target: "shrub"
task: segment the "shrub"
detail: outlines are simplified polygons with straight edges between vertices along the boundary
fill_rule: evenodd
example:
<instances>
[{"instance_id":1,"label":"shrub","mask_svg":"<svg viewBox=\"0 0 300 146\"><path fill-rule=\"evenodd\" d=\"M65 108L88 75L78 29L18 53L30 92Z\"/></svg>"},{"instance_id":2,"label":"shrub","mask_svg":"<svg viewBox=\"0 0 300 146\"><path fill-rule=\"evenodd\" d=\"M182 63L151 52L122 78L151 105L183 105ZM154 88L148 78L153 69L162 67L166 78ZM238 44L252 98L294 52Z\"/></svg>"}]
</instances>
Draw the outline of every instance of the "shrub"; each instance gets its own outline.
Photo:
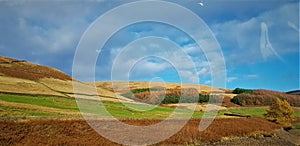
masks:
<instances>
[{"instance_id":1,"label":"shrub","mask_svg":"<svg viewBox=\"0 0 300 146\"><path fill-rule=\"evenodd\" d=\"M239 94L232 99L231 98L231 102L232 102L239 105L253 105L268 106L272 104L275 99L275 97L286 100L291 106L300 106L300 96L296 95L291 95L280 92L265 90L255 90L254 89L253 94L249 94L243 93Z\"/></svg>"},{"instance_id":2,"label":"shrub","mask_svg":"<svg viewBox=\"0 0 300 146\"><path fill-rule=\"evenodd\" d=\"M203 103L204 102L208 102L209 100L209 95L205 95L199 94L199 98L198 102Z\"/></svg>"},{"instance_id":3,"label":"shrub","mask_svg":"<svg viewBox=\"0 0 300 146\"><path fill-rule=\"evenodd\" d=\"M170 104L175 103L179 103L180 96L176 96L169 95L165 96L165 97L162 102L164 104Z\"/></svg>"},{"instance_id":4,"label":"shrub","mask_svg":"<svg viewBox=\"0 0 300 146\"><path fill-rule=\"evenodd\" d=\"M236 96L232 98L231 101L232 102L239 105L243 106L244 105L243 102L244 104L243 100L244 101L242 97L238 96Z\"/></svg>"},{"instance_id":5,"label":"shrub","mask_svg":"<svg viewBox=\"0 0 300 146\"><path fill-rule=\"evenodd\" d=\"M233 90L234 95L235 94L239 94L243 93L248 94L253 94L253 90L240 88L237 88Z\"/></svg>"},{"instance_id":6,"label":"shrub","mask_svg":"<svg viewBox=\"0 0 300 146\"><path fill-rule=\"evenodd\" d=\"M265 116L268 120L276 123L281 125L285 128L290 128L294 119L294 112L292 108L289 103L285 100L282 100L278 98L276 98L273 103L270 107L270 109L268 109L266 114L265 115Z\"/></svg>"}]
</instances>

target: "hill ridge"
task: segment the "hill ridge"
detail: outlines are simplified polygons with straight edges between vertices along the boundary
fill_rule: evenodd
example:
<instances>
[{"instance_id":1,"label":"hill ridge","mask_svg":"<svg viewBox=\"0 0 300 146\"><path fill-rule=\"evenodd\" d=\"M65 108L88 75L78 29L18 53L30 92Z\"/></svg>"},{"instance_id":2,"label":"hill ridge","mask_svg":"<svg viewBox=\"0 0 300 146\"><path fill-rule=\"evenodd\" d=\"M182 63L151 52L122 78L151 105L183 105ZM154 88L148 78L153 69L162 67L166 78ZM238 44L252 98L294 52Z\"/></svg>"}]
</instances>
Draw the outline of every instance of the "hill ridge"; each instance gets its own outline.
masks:
<instances>
[{"instance_id":1,"label":"hill ridge","mask_svg":"<svg viewBox=\"0 0 300 146\"><path fill-rule=\"evenodd\" d=\"M51 78L65 80L72 80L72 77L57 69L53 68L47 66L39 65L25 61L26 60L19 60L11 58L0 56L0 74L6 75L7 76L25 79L36 81L42 78Z\"/></svg>"}]
</instances>

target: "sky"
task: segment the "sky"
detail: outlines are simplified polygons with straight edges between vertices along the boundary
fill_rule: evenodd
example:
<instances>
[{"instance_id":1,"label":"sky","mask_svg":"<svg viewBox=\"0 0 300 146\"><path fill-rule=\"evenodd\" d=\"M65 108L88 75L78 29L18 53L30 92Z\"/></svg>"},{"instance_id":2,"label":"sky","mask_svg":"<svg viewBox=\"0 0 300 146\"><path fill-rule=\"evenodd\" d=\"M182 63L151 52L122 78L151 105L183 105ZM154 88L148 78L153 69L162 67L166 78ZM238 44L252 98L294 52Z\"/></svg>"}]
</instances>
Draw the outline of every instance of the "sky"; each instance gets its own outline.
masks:
<instances>
[{"instance_id":1,"label":"sky","mask_svg":"<svg viewBox=\"0 0 300 146\"><path fill-rule=\"evenodd\" d=\"M97 56L95 67L95 78L89 76L84 73L93 65L81 63L82 74L77 78L82 81L102 81L117 80L177 82L212 85L215 75L219 75L218 68L225 69L225 80L226 88L232 89L236 88L265 89L281 91L300 89L299 66L299 0L187 0L183 1L174 0L168 1L176 4L195 14L201 21L200 25L195 21L185 15L181 11L177 11L169 7L159 7L150 14L146 14L145 17L157 16L166 17L172 16L170 20L189 27L185 30L166 23L154 21L143 21L124 26L112 34L103 47L89 46ZM28 0L0 0L0 55L29 61L35 63L56 68L72 76L74 57L78 51L80 41L97 21L102 28L109 30L118 24L102 23L98 20L121 6L137 1L105 0L91 0L87 1L79 0L72 1ZM139 7L130 13L119 13L108 18L116 22L121 22L132 19L136 16L145 16L141 13L145 8ZM93 40L101 42L107 32L95 32ZM84 54L87 60L90 55ZM216 46L211 44L218 42ZM214 52L217 56L212 55Z\"/></svg>"}]
</instances>

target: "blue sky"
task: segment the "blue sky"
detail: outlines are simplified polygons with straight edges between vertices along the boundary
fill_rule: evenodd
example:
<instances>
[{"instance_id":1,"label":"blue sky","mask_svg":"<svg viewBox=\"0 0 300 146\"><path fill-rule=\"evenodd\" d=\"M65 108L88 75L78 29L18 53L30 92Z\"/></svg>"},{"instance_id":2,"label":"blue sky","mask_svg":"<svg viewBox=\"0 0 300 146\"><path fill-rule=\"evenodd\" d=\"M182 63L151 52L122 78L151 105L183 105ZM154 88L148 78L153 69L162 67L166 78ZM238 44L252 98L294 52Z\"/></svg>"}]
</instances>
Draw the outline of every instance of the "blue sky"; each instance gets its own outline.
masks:
<instances>
[{"instance_id":1,"label":"blue sky","mask_svg":"<svg viewBox=\"0 0 300 146\"><path fill-rule=\"evenodd\" d=\"M225 61L226 69L226 87L233 89L237 87L250 88L259 88L283 91L300 89L299 66L299 0L293 0L208 0L190 0L180 1L172 1L192 11L206 23L218 41ZM86 30L97 18L113 8L132 1L111 0L83 1L37 1L31 0L27 1L13 0L7 1L0 1L0 55L26 60L43 65L54 67L70 75L72 74L72 66L75 52L80 39ZM163 23L153 22L144 22L127 26L115 33L107 42L100 52L97 61L95 75L95 81L111 80L112 68L115 62L116 72L114 79L122 80L125 73L130 80L143 81L150 81L159 78L167 82L180 82L181 79L174 64L182 67L180 72L185 83L197 83L211 85L212 81L211 74L211 65L203 51L189 35L175 27ZM148 45L137 41L152 36L159 37L164 40L175 43L171 44L163 41L157 46L150 41ZM168 52L168 56L174 58L171 62L155 56ZM181 14L174 12L175 19L179 22L186 20ZM177 46L185 52L170 54L171 50ZM137 55L154 55L140 60L133 60ZM168 10L166 9L155 9L163 15ZM79 80L90 81L83 73ZM124 14L121 18L128 18L131 14ZM128 52L124 55L127 47ZM86 65L81 70L85 70ZM195 74L199 80L195 79Z\"/></svg>"}]
</instances>

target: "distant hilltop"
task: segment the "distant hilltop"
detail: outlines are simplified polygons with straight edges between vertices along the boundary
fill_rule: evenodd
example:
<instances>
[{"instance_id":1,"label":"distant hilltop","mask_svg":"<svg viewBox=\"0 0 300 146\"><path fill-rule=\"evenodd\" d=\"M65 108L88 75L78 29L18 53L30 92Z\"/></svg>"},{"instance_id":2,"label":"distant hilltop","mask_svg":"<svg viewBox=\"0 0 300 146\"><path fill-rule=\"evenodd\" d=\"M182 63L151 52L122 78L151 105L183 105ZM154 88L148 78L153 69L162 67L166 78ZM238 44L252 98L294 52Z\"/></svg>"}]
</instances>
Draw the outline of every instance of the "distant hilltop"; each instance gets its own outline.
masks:
<instances>
[{"instance_id":1,"label":"distant hilltop","mask_svg":"<svg viewBox=\"0 0 300 146\"><path fill-rule=\"evenodd\" d=\"M289 91L285 93L287 94L300 95L300 90L292 90L294 91Z\"/></svg>"}]
</instances>

